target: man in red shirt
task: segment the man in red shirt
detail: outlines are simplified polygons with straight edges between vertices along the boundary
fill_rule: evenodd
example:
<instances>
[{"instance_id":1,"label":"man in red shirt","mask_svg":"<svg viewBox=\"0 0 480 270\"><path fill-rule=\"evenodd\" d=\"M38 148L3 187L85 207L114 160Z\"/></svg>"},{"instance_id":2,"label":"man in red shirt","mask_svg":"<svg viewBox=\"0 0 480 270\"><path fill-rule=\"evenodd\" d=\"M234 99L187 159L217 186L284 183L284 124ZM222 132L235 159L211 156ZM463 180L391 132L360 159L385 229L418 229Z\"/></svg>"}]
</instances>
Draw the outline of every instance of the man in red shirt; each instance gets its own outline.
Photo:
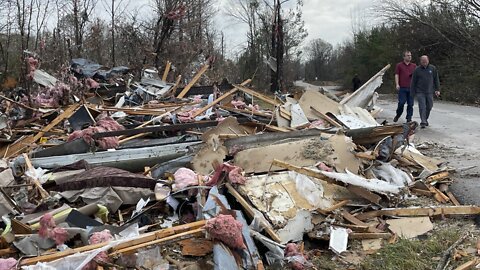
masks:
<instances>
[{"instance_id":1,"label":"man in red shirt","mask_svg":"<svg viewBox=\"0 0 480 270\"><path fill-rule=\"evenodd\" d=\"M416 67L416 63L411 63L412 55L410 51L405 51L403 55L403 61L397 64L395 71L395 78L396 88L398 92L398 107L397 105L396 115L393 120L396 123L403 113L405 103L407 103L407 110L406 121L409 122L412 120L413 112L414 96L411 94L410 89L412 75Z\"/></svg>"}]
</instances>

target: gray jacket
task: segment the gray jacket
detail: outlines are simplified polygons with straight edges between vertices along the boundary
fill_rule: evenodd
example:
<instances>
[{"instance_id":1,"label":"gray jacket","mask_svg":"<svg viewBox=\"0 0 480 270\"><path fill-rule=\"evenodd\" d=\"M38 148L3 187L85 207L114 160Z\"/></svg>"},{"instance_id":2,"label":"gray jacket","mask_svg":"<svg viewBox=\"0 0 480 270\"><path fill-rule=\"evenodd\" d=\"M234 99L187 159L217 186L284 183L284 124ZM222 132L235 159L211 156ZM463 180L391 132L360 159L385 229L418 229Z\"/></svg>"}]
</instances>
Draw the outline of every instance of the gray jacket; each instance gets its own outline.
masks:
<instances>
[{"instance_id":1,"label":"gray jacket","mask_svg":"<svg viewBox=\"0 0 480 270\"><path fill-rule=\"evenodd\" d=\"M433 94L435 91L439 91L440 85L438 73L437 68L433 65L430 64L426 67L418 66L413 73L411 83L411 91L414 95L417 93Z\"/></svg>"}]
</instances>

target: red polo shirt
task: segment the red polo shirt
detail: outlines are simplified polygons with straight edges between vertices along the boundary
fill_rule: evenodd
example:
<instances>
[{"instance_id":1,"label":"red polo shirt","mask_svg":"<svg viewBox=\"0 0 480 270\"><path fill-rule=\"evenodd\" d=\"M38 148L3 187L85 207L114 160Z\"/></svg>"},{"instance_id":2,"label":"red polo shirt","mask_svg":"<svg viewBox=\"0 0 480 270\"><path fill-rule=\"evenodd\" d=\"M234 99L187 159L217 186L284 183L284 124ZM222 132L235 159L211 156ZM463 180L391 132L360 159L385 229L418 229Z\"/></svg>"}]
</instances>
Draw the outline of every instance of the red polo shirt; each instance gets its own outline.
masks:
<instances>
[{"instance_id":1,"label":"red polo shirt","mask_svg":"<svg viewBox=\"0 0 480 270\"><path fill-rule=\"evenodd\" d=\"M416 63L409 63L408 65L403 61L396 65L395 74L399 76L399 83L400 87L405 88L410 88L411 81L412 77L412 75L416 67Z\"/></svg>"}]
</instances>

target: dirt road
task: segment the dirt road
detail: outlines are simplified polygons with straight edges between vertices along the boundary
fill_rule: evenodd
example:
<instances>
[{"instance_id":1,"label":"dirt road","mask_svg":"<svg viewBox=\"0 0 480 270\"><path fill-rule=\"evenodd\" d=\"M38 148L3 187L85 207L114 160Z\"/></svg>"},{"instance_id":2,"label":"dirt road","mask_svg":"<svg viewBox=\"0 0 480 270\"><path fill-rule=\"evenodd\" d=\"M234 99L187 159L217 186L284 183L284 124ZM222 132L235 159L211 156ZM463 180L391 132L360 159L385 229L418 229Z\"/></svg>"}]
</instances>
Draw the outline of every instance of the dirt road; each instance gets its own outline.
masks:
<instances>
[{"instance_id":1,"label":"dirt road","mask_svg":"<svg viewBox=\"0 0 480 270\"><path fill-rule=\"evenodd\" d=\"M471 204L480 205L480 108L439 101L435 101L434 106L429 121L430 126L425 129L419 129L415 136L414 143L418 145L422 144L430 147L423 150L427 155L448 161L451 166L459 169L474 166L479 166L472 169L459 172L454 175L455 181L451 188L462 204ZM384 119L392 124L396 108L396 96L392 95L381 95L378 101L377 105L384 109L377 120L382 123ZM319 87L303 82L296 82L297 86L303 87L314 90ZM418 108L415 104L413 120L419 122ZM405 121L405 113L399 121L400 122ZM336 87L326 87L332 90Z\"/></svg>"}]
</instances>

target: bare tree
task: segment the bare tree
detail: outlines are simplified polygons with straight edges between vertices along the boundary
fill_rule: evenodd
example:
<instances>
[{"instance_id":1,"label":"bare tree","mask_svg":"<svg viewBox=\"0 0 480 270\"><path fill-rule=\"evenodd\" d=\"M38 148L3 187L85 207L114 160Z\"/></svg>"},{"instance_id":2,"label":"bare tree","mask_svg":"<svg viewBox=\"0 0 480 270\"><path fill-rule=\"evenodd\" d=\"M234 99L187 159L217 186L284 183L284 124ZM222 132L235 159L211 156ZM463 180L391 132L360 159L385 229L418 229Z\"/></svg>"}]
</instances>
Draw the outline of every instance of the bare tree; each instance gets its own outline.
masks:
<instances>
[{"instance_id":1,"label":"bare tree","mask_svg":"<svg viewBox=\"0 0 480 270\"><path fill-rule=\"evenodd\" d=\"M116 26L118 18L123 15L128 6L128 2L124 0L103 0L103 4L105 9L109 14L111 21L111 60L114 67L116 64L116 55L115 51L116 43Z\"/></svg>"}]
</instances>

